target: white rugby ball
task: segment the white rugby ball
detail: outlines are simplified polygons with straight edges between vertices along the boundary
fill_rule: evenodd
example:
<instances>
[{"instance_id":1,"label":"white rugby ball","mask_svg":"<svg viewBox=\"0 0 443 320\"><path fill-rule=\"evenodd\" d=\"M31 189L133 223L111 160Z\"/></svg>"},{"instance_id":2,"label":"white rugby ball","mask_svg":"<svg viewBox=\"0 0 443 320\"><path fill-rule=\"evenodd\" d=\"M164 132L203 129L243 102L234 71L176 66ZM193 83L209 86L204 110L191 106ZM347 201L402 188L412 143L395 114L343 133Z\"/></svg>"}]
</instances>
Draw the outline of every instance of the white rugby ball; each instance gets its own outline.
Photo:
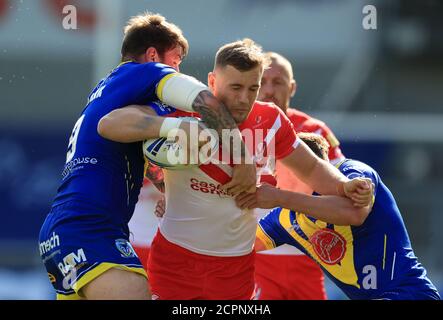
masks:
<instances>
[{"instance_id":1,"label":"white rugby ball","mask_svg":"<svg viewBox=\"0 0 443 320\"><path fill-rule=\"evenodd\" d=\"M218 143L217 139L211 138L210 142L211 143L199 150L198 148L198 131L196 128L195 133L197 134L195 137L191 137L191 143L197 143L192 150L197 150L197 152L193 151L189 152L189 148L185 148L182 143L177 142L175 137L166 138L164 137L149 139L143 142L143 154L151 163L165 169L174 170L178 170L196 167L203 163L207 163L218 148ZM200 123L200 126L206 127L200 119L189 117L183 117L182 120L185 121L195 122L196 124Z\"/></svg>"}]
</instances>

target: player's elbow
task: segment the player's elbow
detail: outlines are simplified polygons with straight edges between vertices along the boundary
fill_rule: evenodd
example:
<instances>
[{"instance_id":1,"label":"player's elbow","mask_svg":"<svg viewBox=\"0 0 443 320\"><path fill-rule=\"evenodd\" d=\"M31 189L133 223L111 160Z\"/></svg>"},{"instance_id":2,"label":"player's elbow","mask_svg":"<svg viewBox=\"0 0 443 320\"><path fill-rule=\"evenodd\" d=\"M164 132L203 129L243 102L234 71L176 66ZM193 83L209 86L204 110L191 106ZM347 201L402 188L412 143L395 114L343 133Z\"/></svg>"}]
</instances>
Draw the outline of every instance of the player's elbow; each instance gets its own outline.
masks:
<instances>
[{"instance_id":1,"label":"player's elbow","mask_svg":"<svg viewBox=\"0 0 443 320\"><path fill-rule=\"evenodd\" d=\"M114 130L114 122L112 119L109 115L105 115L105 116L101 118L97 126L97 130L98 134L102 137L110 140L114 140L113 134Z\"/></svg>"},{"instance_id":2,"label":"player's elbow","mask_svg":"<svg viewBox=\"0 0 443 320\"><path fill-rule=\"evenodd\" d=\"M109 118L106 116L105 116L100 119L98 124L97 127L97 131L99 135L105 138L107 138L107 134L109 129Z\"/></svg>"},{"instance_id":3,"label":"player's elbow","mask_svg":"<svg viewBox=\"0 0 443 320\"><path fill-rule=\"evenodd\" d=\"M359 226L363 225L367 218L370 210L367 208L359 208L352 210L353 211L351 215L350 216L350 225L355 226Z\"/></svg>"}]
</instances>

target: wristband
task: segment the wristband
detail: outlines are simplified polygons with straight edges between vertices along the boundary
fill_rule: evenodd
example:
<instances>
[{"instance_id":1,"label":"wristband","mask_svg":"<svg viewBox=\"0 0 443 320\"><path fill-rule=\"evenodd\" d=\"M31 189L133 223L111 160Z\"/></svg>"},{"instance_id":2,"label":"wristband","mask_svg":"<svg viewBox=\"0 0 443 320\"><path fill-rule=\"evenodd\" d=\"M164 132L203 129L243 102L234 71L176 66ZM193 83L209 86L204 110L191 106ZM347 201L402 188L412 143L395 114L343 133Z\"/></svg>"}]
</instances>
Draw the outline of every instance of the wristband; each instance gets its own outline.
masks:
<instances>
[{"instance_id":1,"label":"wristband","mask_svg":"<svg viewBox=\"0 0 443 320\"><path fill-rule=\"evenodd\" d=\"M164 119L161 127L159 133L159 137L168 137L169 132L174 129L178 129L179 128L182 121L181 119L177 118L168 117Z\"/></svg>"}]
</instances>

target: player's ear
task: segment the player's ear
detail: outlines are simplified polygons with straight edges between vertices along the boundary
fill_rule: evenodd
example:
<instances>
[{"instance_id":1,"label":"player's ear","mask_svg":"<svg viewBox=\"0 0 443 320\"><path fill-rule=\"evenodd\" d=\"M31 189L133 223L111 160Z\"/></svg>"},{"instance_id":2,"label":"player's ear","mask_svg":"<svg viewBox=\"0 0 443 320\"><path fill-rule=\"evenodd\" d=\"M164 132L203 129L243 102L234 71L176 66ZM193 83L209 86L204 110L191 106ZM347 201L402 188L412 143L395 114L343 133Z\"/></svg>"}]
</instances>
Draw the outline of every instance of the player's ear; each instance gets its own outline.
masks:
<instances>
[{"instance_id":1,"label":"player's ear","mask_svg":"<svg viewBox=\"0 0 443 320\"><path fill-rule=\"evenodd\" d=\"M295 80L293 78L290 84L291 88L290 91L291 89L291 98L294 97L295 94L297 89L297 84Z\"/></svg>"},{"instance_id":2,"label":"player's ear","mask_svg":"<svg viewBox=\"0 0 443 320\"><path fill-rule=\"evenodd\" d=\"M150 47L146 50L145 55L145 61L148 62L160 62L160 57L156 48L152 47Z\"/></svg>"},{"instance_id":3,"label":"player's ear","mask_svg":"<svg viewBox=\"0 0 443 320\"><path fill-rule=\"evenodd\" d=\"M214 72L209 72L208 75L208 85L211 91L214 92L215 90L215 80L216 76Z\"/></svg>"}]
</instances>

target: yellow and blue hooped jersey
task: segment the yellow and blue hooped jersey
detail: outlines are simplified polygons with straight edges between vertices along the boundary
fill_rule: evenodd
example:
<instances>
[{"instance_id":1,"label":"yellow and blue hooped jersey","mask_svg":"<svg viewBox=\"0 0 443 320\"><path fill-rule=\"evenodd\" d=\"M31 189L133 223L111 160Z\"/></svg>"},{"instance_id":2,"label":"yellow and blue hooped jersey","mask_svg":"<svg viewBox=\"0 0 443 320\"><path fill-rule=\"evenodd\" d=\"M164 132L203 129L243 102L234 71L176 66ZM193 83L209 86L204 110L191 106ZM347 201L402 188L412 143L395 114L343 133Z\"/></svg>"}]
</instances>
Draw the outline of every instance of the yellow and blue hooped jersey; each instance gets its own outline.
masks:
<instances>
[{"instance_id":1,"label":"yellow and blue hooped jersey","mask_svg":"<svg viewBox=\"0 0 443 320\"><path fill-rule=\"evenodd\" d=\"M339 165L339 169L347 178L364 177L370 178L375 185L375 201L372 210L364 223L360 226L338 226L321 221L301 213L282 208L277 208L273 210L260 220L257 235L269 249L285 244L294 245L317 262L329 278L351 299L441 299L435 287L427 277L425 268L419 263L412 249L408 234L394 198L390 191L384 184L375 170L361 162L347 159Z\"/></svg>"},{"instance_id":2,"label":"yellow and blue hooped jersey","mask_svg":"<svg viewBox=\"0 0 443 320\"><path fill-rule=\"evenodd\" d=\"M60 215L60 220L83 218L105 220L115 225L122 226L128 233L127 224L132 216L142 183L144 170L144 158L142 152L142 142L132 143L119 143L101 137L97 131L98 123L103 116L114 110L132 104L153 106L159 114L174 112L173 108L160 104L155 91L160 81L168 75L176 72L172 67L158 63L143 63L128 62L120 65L98 84L89 96L87 104L75 125L69 140L65 165L62 171L61 183L52 206L53 209L59 206L69 203L70 209L64 215Z\"/></svg>"}]
</instances>

